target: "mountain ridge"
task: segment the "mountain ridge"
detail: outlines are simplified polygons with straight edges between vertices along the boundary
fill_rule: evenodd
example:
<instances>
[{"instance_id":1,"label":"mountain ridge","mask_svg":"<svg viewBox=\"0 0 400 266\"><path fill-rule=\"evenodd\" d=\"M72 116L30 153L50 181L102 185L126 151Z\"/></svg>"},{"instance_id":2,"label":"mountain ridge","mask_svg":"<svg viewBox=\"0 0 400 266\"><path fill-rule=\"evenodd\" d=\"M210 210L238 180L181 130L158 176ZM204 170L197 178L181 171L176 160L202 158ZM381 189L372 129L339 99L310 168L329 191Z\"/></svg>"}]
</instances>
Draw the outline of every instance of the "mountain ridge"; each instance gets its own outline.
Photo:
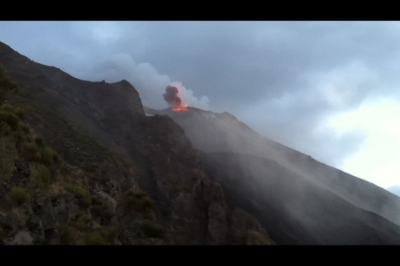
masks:
<instances>
[{"instance_id":1,"label":"mountain ridge","mask_svg":"<svg viewBox=\"0 0 400 266\"><path fill-rule=\"evenodd\" d=\"M326 188L366 210L374 212L400 225L400 212L394 213L390 210L385 210L384 206L380 209L381 201L390 202L386 205L395 205L398 211L400 208L400 203L397 198L386 191L369 182L317 161L310 156L268 139L254 131L247 126L243 127L241 122L236 119L221 119L214 122L208 119L205 115L213 112L207 111L200 112L198 108L195 113L188 120L185 116L189 117L190 112L174 112L168 109L164 109L159 111L153 111L153 113L170 115L173 119L185 129L185 133L191 140L195 147L205 152L232 152L250 154L272 160L287 168L291 169L296 172L313 181L319 183ZM379 190L383 199L377 198L373 198L375 207L364 203L371 200L370 197L375 194L368 192ZM202 134L207 135L220 136L212 138L202 138ZM355 197L353 191L357 192ZM152 112L149 108L147 112ZM217 116L222 117L221 113Z\"/></svg>"},{"instance_id":2,"label":"mountain ridge","mask_svg":"<svg viewBox=\"0 0 400 266\"><path fill-rule=\"evenodd\" d=\"M11 104L29 109L26 120L33 130L41 135L66 161L68 168L81 173L74 186L80 185L89 193L100 195L113 204L103 226L114 225L120 230L114 240L124 244L275 244L399 244L400 237L399 216L400 202L396 196L345 173L320 163L308 156L262 136L227 112L220 114L191 107L187 111L175 112L170 109L156 110L143 106L137 90L127 81L112 83L78 80L57 68L40 65L21 55L0 42L0 64L4 64L20 85L20 92L9 99ZM49 209L38 208L56 221L66 225L62 228L57 228L55 221L45 228L35 224L34 229L39 232L50 232L62 239L67 231L75 232L77 239L88 237L95 233L93 220L84 231L78 222L90 215L91 206L80 206L79 215L59 217ZM7 243L15 242L20 231L8 229L15 227L15 223L7 223L0 219L0 226L5 227ZM29 219L44 220L33 211L33 205L24 205L31 213ZM71 187L57 181L54 185L64 187L64 197L71 197L68 191ZM17 225L34 235L28 223ZM65 211L65 203L55 203L55 207ZM25 164L34 165L38 163L24 160ZM123 207L138 202L132 209ZM59 177L65 179L68 171ZM51 197L44 192L46 201ZM5 217L14 217L11 212ZM35 201L41 200L36 195Z\"/></svg>"},{"instance_id":3,"label":"mountain ridge","mask_svg":"<svg viewBox=\"0 0 400 266\"><path fill-rule=\"evenodd\" d=\"M227 208L220 185L210 180L199 163L198 154L184 134L183 129L167 116L145 117L139 94L127 80L114 83L83 81L75 78L56 68L39 65L14 51L10 47L0 43L0 61L18 82L20 89L18 94L10 96L8 100L12 105L24 107L27 111L26 120L36 134L40 134L65 160L65 169L58 174L52 173L52 185L60 188L55 192L30 186L31 167L36 167L38 162L20 158L28 168L24 168L24 183L19 184L33 197L33 202L39 202L57 199L52 209L40 204L36 207L31 201L21 205L29 211L28 220L17 221L12 211L21 208L13 202L9 191L4 191L4 201L11 203L5 206L4 216L0 217L0 227L3 231L2 244L20 243L21 235L30 240L23 243L71 244L92 243L93 238L104 244L109 236L107 227L113 226L112 231L119 231L110 241L126 245L145 244L274 244L263 227L249 214L237 208ZM99 202L108 218L94 216L93 210L99 211ZM6 181L7 187L17 187L16 180ZM79 173L71 180L69 168ZM55 208L66 215L60 216L54 213ZM28 145L35 146L31 139L27 139ZM29 224L31 220L38 221L33 225ZM53 237L40 237L44 234ZM70 212L77 207L79 211ZM73 198L74 192L78 198Z\"/></svg>"}]
</instances>

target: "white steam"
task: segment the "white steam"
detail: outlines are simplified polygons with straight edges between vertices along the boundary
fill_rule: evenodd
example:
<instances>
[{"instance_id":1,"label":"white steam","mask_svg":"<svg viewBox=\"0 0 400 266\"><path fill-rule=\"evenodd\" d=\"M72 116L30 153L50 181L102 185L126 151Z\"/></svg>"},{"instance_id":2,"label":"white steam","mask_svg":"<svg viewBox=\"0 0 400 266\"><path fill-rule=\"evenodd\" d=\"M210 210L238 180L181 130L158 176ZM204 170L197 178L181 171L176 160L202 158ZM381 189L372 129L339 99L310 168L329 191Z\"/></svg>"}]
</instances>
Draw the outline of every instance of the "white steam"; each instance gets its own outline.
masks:
<instances>
[{"instance_id":1,"label":"white steam","mask_svg":"<svg viewBox=\"0 0 400 266\"><path fill-rule=\"evenodd\" d=\"M169 85L177 87L180 90L178 96L181 98L183 106L185 104L205 110L209 110L209 100L207 96L196 97L192 90L185 88L181 82L172 81L168 75L159 73L150 63L136 63L133 59L131 55L124 53L120 53L112 56L96 65L93 69L91 79L94 80L104 80L107 82L116 82L124 79L131 83L138 91L143 104L146 106L157 109L161 109L169 107L167 103L162 96L165 92L165 88Z\"/></svg>"}]
</instances>

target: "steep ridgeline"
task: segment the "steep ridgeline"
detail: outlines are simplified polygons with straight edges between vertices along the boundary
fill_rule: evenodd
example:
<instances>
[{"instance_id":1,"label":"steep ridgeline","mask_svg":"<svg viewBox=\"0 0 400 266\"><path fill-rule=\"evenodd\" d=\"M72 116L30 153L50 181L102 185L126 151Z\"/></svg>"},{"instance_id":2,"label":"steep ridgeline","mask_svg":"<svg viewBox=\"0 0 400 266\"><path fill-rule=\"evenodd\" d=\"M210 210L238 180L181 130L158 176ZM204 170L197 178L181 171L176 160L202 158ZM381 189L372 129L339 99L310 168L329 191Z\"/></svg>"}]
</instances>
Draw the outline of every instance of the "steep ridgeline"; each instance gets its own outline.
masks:
<instances>
[{"instance_id":1,"label":"steep ridgeline","mask_svg":"<svg viewBox=\"0 0 400 266\"><path fill-rule=\"evenodd\" d=\"M254 214L265 227L277 244L400 244L400 198L370 183L319 162L308 156L264 137L255 132L228 113L220 114L189 107L187 111L175 112L170 109L158 110L144 107L147 114L165 114L169 116L184 129L186 135L197 149L207 153L201 158L210 177L221 184L230 206L238 206Z\"/></svg>"},{"instance_id":2,"label":"steep ridgeline","mask_svg":"<svg viewBox=\"0 0 400 266\"><path fill-rule=\"evenodd\" d=\"M10 103L28 110L26 120L33 131L41 135L65 160L70 168L82 173L75 176L86 192L76 189L80 201L84 195L95 194L107 201L112 207L108 218L100 221L111 224L120 230L116 242L124 244L275 244L254 216L236 207L228 207L220 184L210 179L200 162L200 152L193 148L183 129L167 116L146 116L139 95L133 86L126 81L114 83L84 81L75 78L54 67L38 64L14 51L7 45L0 43L0 62L19 83L19 93L9 98ZM65 237L65 232L76 231L78 240L84 234L83 229L92 215L93 204L98 198L93 198L80 207L80 215L72 215L58 216L53 213L48 215L53 222L45 229L37 225L35 230L45 230ZM3 243L16 243L15 239L18 235L18 230L11 230L11 225L6 222L14 214L9 210L0 221L0 226L3 230ZM34 196L34 201L40 206L26 205L33 215L37 212L43 213L54 212L55 208L61 208L56 194L52 193L52 206L44 210L38 202L38 196ZM28 220L21 220L19 226L29 233ZM41 225L41 216L35 215L36 223ZM48 192L44 191L39 195L46 198ZM9 187L14 186L11 179ZM95 236L89 234L89 240ZM64 204L69 200L63 199Z\"/></svg>"}]
</instances>

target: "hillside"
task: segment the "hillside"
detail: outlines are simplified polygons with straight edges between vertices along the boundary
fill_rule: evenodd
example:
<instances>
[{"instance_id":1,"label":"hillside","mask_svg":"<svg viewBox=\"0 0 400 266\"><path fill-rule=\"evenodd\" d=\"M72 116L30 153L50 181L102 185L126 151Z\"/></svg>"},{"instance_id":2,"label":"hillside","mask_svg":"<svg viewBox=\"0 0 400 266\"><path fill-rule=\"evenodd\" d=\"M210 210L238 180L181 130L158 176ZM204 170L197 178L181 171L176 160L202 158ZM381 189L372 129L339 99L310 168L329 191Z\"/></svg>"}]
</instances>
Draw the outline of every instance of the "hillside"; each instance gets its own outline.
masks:
<instances>
[{"instance_id":1,"label":"hillside","mask_svg":"<svg viewBox=\"0 0 400 266\"><path fill-rule=\"evenodd\" d=\"M398 244L400 237L399 231L400 217L400 198L375 185L319 162L309 156L266 138L257 133L228 113L219 114L190 107L184 112L175 112L170 109L156 110L145 107L146 114L164 114L169 116L183 128L195 147L205 152L202 161L210 177L221 184L229 203L233 206L238 206L254 214L278 244L381 244L385 243ZM386 228L382 232L376 228Z\"/></svg>"},{"instance_id":2,"label":"hillside","mask_svg":"<svg viewBox=\"0 0 400 266\"><path fill-rule=\"evenodd\" d=\"M34 139L38 136L62 158L63 164L51 171L48 186L42 188L31 185L33 173L30 169L37 167L38 161L25 158L19 152L16 157L25 167L11 171L9 178L2 177L4 184L4 195L0 221L3 244L18 244L22 234L25 244L177 244L273 244L267 233L253 216L240 209L227 207L220 184L210 180L199 161L199 151L193 149L182 128L167 116L145 117L139 95L133 86L125 81L110 84L105 82L90 82L77 79L54 67L45 66L34 62L0 42L0 62L8 71L10 76L18 82L19 90L16 94L7 93L7 101L15 108L22 108L26 110L25 122L30 129L26 136L28 144L36 147ZM20 187L28 196L29 200L17 204L10 193L15 187ZM24 175L24 180L20 182L13 175ZM3 152L0 159L9 158L10 154ZM11 141L18 146L18 140L13 137ZM9 159L8 164L12 169L13 163ZM24 215L19 214L24 210Z\"/></svg>"}]
</instances>

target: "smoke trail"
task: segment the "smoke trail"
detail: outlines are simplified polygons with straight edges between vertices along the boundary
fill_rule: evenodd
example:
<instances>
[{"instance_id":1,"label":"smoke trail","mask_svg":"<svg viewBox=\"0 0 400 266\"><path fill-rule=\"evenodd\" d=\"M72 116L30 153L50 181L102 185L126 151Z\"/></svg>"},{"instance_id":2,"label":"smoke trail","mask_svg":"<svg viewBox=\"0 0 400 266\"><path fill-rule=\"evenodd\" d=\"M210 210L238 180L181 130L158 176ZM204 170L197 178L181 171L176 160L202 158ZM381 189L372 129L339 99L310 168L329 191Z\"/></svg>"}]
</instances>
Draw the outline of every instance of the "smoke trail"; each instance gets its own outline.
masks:
<instances>
[{"instance_id":1,"label":"smoke trail","mask_svg":"<svg viewBox=\"0 0 400 266\"><path fill-rule=\"evenodd\" d=\"M165 108L165 101L159 96L164 93L167 86L171 86L178 89L181 101L191 106L206 110L210 110L208 96L203 96L199 97L195 96L193 91L184 87L181 82L172 81L168 75L158 73L158 72L150 63L136 63L130 54L121 53L112 56L96 65L91 71L90 80L106 80L106 82L116 82L124 79L130 82L138 91L143 104L146 106L157 109L161 109Z\"/></svg>"}]
</instances>

